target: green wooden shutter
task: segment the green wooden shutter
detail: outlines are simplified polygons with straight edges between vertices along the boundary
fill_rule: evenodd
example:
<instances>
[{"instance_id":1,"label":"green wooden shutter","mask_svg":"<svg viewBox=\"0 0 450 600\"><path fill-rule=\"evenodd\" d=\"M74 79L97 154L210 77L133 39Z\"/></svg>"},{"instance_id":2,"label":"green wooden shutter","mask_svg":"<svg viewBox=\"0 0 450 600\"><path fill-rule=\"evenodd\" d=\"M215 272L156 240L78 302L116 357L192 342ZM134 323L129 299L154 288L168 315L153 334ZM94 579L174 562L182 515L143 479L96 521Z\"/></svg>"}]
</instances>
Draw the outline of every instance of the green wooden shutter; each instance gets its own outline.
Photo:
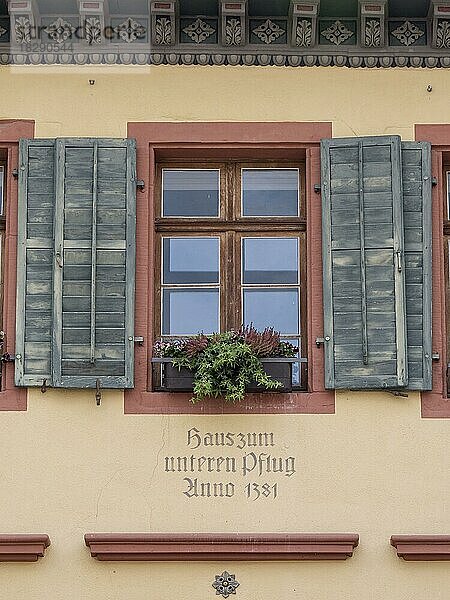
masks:
<instances>
[{"instance_id":1,"label":"green wooden shutter","mask_svg":"<svg viewBox=\"0 0 450 600\"><path fill-rule=\"evenodd\" d=\"M322 177L324 290L325 381L327 388L377 389L402 387L408 383L406 352L405 284L403 262L403 214L401 166L401 144L399 136L322 140Z\"/></svg>"},{"instance_id":2,"label":"green wooden shutter","mask_svg":"<svg viewBox=\"0 0 450 600\"><path fill-rule=\"evenodd\" d=\"M50 263L52 271L53 293L51 328L51 372L48 382L55 387L82 387L125 388L133 386L135 233L135 142L130 140L85 139L56 139L52 171L55 176L55 192L52 198L51 214L54 224ZM31 381L24 379L22 385L43 384L40 372L38 377ZM25 323L25 340L34 326Z\"/></svg>"},{"instance_id":3,"label":"green wooden shutter","mask_svg":"<svg viewBox=\"0 0 450 600\"><path fill-rule=\"evenodd\" d=\"M17 386L27 386L42 385L44 380L51 381L52 366L51 362L52 350L53 292L55 174L55 140L22 140L20 146L18 213L18 274L16 332L16 347L15 380Z\"/></svg>"},{"instance_id":4,"label":"green wooden shutter","mask_svg":"<svg viewBox=\"0 0 450 600\"><path fill-rule=\"evenodd\" d=\"M402 142L403 193L404 213L406 303L407 327L407 347L409 380L408 389L432 390L432 338L431 334L432 312L432 262L431 215L431 148L428 142Z\"/></svg>"}]
</instances>

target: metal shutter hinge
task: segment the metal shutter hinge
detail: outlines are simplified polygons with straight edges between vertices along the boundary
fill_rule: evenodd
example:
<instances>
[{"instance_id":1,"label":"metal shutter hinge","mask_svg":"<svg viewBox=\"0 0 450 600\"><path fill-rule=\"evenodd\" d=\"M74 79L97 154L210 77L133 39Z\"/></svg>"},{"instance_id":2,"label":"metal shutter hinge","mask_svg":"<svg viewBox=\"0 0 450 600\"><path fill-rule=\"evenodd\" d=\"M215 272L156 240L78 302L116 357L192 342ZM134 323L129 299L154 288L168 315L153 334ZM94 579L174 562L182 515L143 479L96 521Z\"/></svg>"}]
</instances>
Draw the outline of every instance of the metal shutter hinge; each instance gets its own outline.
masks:
<instances>
[{"instance_id":1,"label":"metal shutter hinge","mask_svg":"<svg viewBox=\"0 0 450 600\"><path fill-rule=\"evenodd\" d=\"M136 187L139 188L140 191L143 192L145 188L145 184L144 180L136 180Z\"/></svg>"},{"instance_id":2,"label":"metal shutter hinge","mask_svg":"<svg viewBox=\"0 0 450 600\"><path fill-rule=\"evenodd\" d=\"M432 360L437 362L438 361L440 360L440 354L438 352L434 352L432 355Z\"/></svg>"},{"instance_id":3,"label":"metal shutter hinge","mask_svg":"<svg viewBox=\"0 0 450 600\"><path fill-rule=\"evenodd\" d=\"M12 170L12 174L14 178L14 179L18 179L19 175L19 172L17 168L16 168Z\"/></svg>"},{"instance_id":4,"label":"metal shutter hinge","mask_svg":"<svg viewBox=\"0 0 450 600\"><path fill-rule=\"evenodd\" d=\"M315 184L314 187L314 191L316 194L320 194L321 192L321 185L319 184Z\"/></svg>"},{"instance_id":5,"label":"metal shutter hinge","mask_svg":"<svg viewBox=\"0 0 450 600\"><path fill-rule=\"evenodd\" d=\"M144 344L144 337L142 336L134 336L136 337L132 338L132 341L134 341L134 343L139 344L141 346L145 345Z\"/></svg>"},{"instance_id":6,"label":"metal shutter hinge","mask_svg":"<svg viewBox=\"0 0 450 600\"><path fill-rule=\"evenodd\" d=\"M325 338L316 338L315 342L317 347L319 347L327 342L329 342L331 338L328 336L323 337Z\"/></svg>"},{"instance_id":7,"label":"metal shutter hinge","mask_svg":"<svg viewBox=\"0 0 450 600\"><path fill-rule=\"evenodd\" d=\"M438 181L437 177L432 177L432 185L433 187L437 186L438 182Z\"/></svg>"},{"instance_id":8,"label":"metal shutter hinge","mask_svg":"<svg viewBox=\"0 0 450 600\"><path fill-rule=\"evenodd\" d=\"M98 378L96 381L96 392L95 397L97 406L100 406L101 404L102 395L101 392L101 386L100 381Z\"/></svg>"}]
</instances>

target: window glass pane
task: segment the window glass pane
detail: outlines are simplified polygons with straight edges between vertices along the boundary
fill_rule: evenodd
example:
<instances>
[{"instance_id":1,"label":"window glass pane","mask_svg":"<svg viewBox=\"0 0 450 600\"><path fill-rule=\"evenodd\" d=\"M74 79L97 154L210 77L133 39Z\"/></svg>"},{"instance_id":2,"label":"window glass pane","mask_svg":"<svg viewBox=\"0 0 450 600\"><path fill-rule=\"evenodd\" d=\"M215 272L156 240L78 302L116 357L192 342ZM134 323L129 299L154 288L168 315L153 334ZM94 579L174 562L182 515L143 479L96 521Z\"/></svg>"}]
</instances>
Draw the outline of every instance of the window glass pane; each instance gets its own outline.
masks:
<instances>
[{"instance_id":1,"label":"window glass pane","mask_svg":"<svg viewBox=\"0 0 450 600\"><path fill-rule=\"evenodd\" d=\"M298 284L298 267L299 263L298 252L298 239L294 238L247 238L243 240L243 284Z\"/></svg>"},{"instance_id":2,"label":"window glass pane","mask_svg":"<svg viewBox=\"0 0 450 600\"><path fill-rule=\"evenodd\" d=\"M299 216L299 169L242 169L242 216Z\"/></svg>"},{"instance_id":3,"label":"window glass pane","mask_svg":"<svg viewBox=\"0 0 450 600\"><path fill-rule=\"evenodd\" d=\"M163 308L162 331L163 335L187 335L196 334L200 332L209 333L219 332L219 290L191 289L179 289L163 289Z\"/></svg>"},{"instance_id":4,"label":"window glass pane","mask_svg":"<svg viewBox=\"0 0 450 600\"><path fill-rule=\"evenodd\" d=\"M5 175L5 169L3 165L0 165L0 215L4 215L4 193L5 185L4 181Z\"/></svg>"},{"instance_id":5,"label":"window glass pane","mask_svg":"<svg viewBox=\"0 0 450 600\"><path fill-rule=\"evenodd\" d=\"M447 220L450 220L450 172L447 172Z\"/></svg>"},{"instance_id":6,"label":"window glass pane","mask_svg":"<svg viewBox=\"0 0 450 600\"><path fill-rule=\"evenodd\" d=\"M219 217L219 202L220 170L213 170L163 169L163 217L193 217L197 216L210 217Z\"/></svg>"},{"instance_id":7,"label":"window glass pane","mask_svg":"<svg viewBox=\"0 0 450 600\"><path fill-rule=\"evenodd\" d=\"M219 283L219 238L165 238L163 241L163 284L188 284Z\"/></svg>"},{"instance_id":8,"label":"window glass pane","mask_svg":"<svg viewBox=\"0 0 450 600\"><path fill-rule=\"evenodd\" d=\"M247 325L253 324L256 329L262 330L266 327L271 327L283 334L294 334L299 333L299 293L298 289L243 289L243 304L244 324Z\"/></svg>"}]
</instances>

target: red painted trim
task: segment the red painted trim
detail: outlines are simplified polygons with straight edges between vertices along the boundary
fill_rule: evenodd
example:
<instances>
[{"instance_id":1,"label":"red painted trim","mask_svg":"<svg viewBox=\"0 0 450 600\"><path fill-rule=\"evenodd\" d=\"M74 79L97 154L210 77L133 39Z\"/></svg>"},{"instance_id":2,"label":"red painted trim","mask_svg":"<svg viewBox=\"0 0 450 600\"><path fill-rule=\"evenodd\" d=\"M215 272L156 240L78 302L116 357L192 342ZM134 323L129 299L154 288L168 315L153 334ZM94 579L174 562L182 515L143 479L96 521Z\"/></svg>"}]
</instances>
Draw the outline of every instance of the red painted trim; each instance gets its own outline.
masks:
<instances>
[{"instance_id":1,"label":"red painted trim","mask_svg":"<svg viewBox=\"0 0 450 600\"><path fill-rule=\"evenodd\" d=\"M141 347L137 346L135 356L135 389L125 391L125 414L207 414L238 413L333 414L335 409L334 392L324 390L324 365L323 348L318 349L313 340L323 335L321 244L321 198L314 193L314 184L320 182L319 144L321 139L332 137L332 123L128 123L128 137L137 139L137 164L138 178L145 181L145 191L138 192L137 207L136 335L144 336L146 343ZM289 394L264 394L248 395L245 401L237 405L230 405L218 400L207 401L194 406L189 402L190 394L150 392L147 367L151 356L150 342L153 338L153 325L148 304L153 295L154 252L153 199L155 165L158 158L200 158L210 155L218 158L281 157L306 159L307 168L308 260L308 358L310 362L309 391Z\"/></svg>"},{"instance_id":2,"label":"red painted trim","mask_svg":"<svg viewBox=\"0 0 450 600\"><path fill-rule=\"evenodd\" d=\"M421 409L422 417L427 418L450 418L450 401L447 397L446 372L447 358L447 336L445 311L446 307L445 290L445 272L443 234L443 214L445 186L442 175L443 171L443 152L450 152L450 124L415 125L415 140L420 141L428 141L432 143L432 176L437 178L438 185L433 187L432 194L433 284L433 317L432 321L433 335L433 352L439 353L440 361L433 363L433 391L422 393Z\"/></svg>"},{"instance_id":3,"label":"red painted trim","mask_svg":"<svg viewBox=\"0 0 450 600\"><path fill-rule=\"evenodd\" d=\"M357 534L190 534L109 534L91 533L85 535L85 543L89 548L92 556L101 561L205 561L228 560L238 561L293 560L344 560L351 557L360 540Z\"/></svg>"},{"instance_id":4,"label":"red painted trim","mask_svg":"<svg viewBox=\"0 0 450 600\"><path fill-rule=\"evenodd\" d=\"M34 121L14 120L0 120L0 148L7 150L7 194L5 250L4 278L3 326L5 333L5 346L4 351L15 354L15 324L16 302L16 271L17 249L17 233L18 211L17 206L18 186L17 181L12 175L12 170L18 167L18 143L21 138L34 138ZM14 363L9 363L3 366L3 387L0 393L0 411L25 411L27 407L27 389L14 387Z\"/></svg>"},{"instance_id":5,"label":"red painted trim","mask_svg":"<svg viewBox=\"0 0 450 600\"><path fill-rule=\"evenodd\" d=\"M407 561L446 561L450 560L450 535L393 535L390 541L391 545L395 547L397 551L397 555Z\"/></svg>"},{"instance_id":6,"label":"red painted trim","mask_svg":"<svg viewBox=\"0 0 450 600\"><path fill-rule=\"evenodd\" d=\"M23 534L14 534L0 535L0 562L33 562L37 561L39 557L43 557L45 553L45 549L50 545L50 540L48 535Z\"/></svg>"}]
</instances>

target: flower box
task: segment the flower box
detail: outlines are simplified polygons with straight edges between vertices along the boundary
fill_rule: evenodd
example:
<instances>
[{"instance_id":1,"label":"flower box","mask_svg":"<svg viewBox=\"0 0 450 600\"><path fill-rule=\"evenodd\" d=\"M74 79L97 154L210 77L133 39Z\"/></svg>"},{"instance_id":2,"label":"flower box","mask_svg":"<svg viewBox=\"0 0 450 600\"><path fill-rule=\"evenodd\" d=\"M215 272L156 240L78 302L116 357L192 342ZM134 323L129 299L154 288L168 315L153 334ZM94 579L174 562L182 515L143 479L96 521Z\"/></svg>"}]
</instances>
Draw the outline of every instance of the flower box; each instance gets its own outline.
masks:
<instances>
[{"instance_id":1,"label":"flower box","mask_svg":"<svg viewBox=\"0 0 450 600\"><path fill-rule=\"evenodd\" d=\"M281 382L283 386L274 390L268 390L259 386L255 383L247 386L247 392L252 393L265 393L263 392L277 393L288 392L292 391L292 365L295 359L281 358L267 359L261 360L265 372L274 380ZM193 391L193 374L191 370L184 367L180 369L173 366L171 359L161 359L157 362L163 362L162 388L168 391L182 392Z\"/></svg>"}]
</instances>

